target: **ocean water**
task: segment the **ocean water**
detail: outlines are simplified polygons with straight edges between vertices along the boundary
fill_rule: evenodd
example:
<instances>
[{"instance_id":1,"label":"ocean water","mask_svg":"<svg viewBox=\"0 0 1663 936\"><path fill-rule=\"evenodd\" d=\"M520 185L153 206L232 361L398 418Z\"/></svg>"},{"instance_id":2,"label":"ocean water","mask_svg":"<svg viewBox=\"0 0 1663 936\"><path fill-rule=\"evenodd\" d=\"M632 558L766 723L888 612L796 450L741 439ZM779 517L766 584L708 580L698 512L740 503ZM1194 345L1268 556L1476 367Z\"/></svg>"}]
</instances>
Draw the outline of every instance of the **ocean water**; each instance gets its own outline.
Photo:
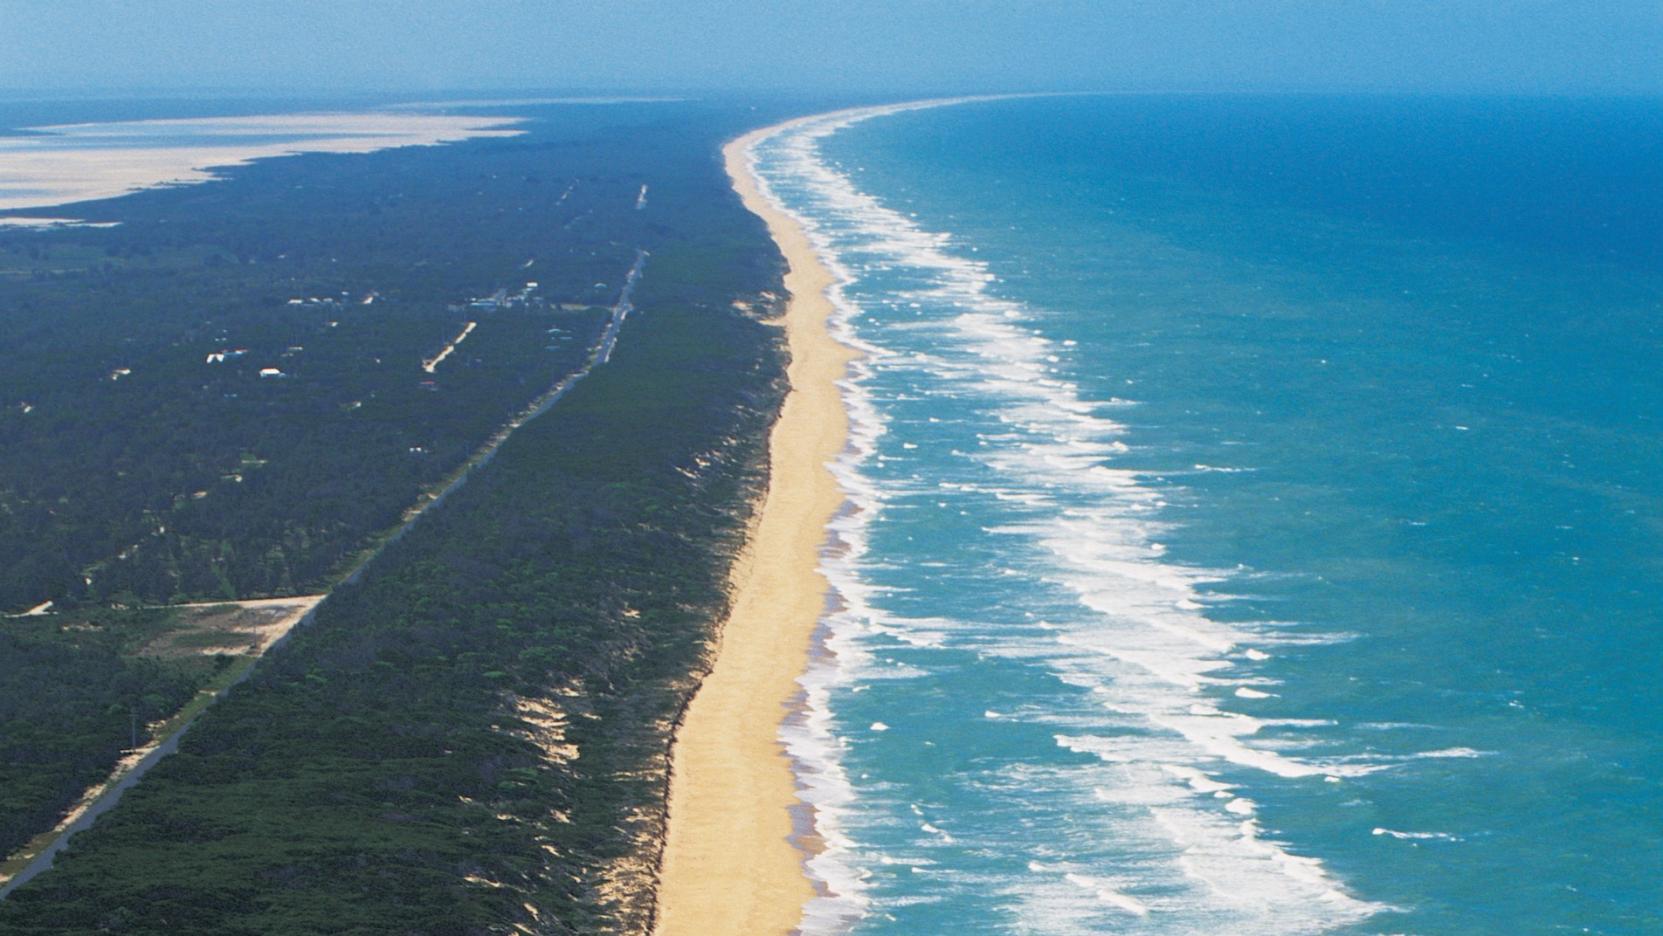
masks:
<instances>
[{"instance_id":1,"label":"ocean water","mask_svg":"<svg viewBox=\"0 0 1663 936\"><path fill-rule=\"evenodd\" d=\"M805 933L1489 934L1663 932L1663 159L1663 103L1649 100L1126 97L1013 99L863 111L803 123L759 143L752 156L773 197L802 220L836 274L839 335L865 352L844 389L855 427L837 472L850 497L823 560L836 592L787 742L826 848L809 863L826 892L810 906Z\"/></svg>"}]
</instances>

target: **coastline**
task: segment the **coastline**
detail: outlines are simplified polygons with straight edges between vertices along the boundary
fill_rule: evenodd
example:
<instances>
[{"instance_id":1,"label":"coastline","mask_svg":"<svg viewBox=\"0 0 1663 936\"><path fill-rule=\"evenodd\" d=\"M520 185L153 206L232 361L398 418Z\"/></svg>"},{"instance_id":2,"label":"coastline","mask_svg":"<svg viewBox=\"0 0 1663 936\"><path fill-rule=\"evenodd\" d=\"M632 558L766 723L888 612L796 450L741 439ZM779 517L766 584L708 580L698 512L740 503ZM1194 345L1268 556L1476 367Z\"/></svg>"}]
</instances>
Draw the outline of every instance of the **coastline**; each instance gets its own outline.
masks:
<instances>
[{"instance_id":1,"label":"coastline","mask_svg":"<svg viewBox=\"0 0 1663 936\"><path fill-rule=\"evenodd\" d=\"M715 664L689 705L673 747L668 831L660 875L657 934L790 933L799 925L805 904L814 896L793 816L801 805L792 768L780 738L780 728L796 696L830 586L818 566L829 524L846 499L829 466L847 444L848 419L838 384L856 352L835 340L827 327L833 306L826 293L834 281L798 223L764 196L746 155L754 142L796 121L749 132L723 146L724 164L745 206L763 219L788 264L784 323L790 355L788 393L770 436L768 489L748 549L733 571L734 604L723 629Z\"/></svg>"}]
</instances>

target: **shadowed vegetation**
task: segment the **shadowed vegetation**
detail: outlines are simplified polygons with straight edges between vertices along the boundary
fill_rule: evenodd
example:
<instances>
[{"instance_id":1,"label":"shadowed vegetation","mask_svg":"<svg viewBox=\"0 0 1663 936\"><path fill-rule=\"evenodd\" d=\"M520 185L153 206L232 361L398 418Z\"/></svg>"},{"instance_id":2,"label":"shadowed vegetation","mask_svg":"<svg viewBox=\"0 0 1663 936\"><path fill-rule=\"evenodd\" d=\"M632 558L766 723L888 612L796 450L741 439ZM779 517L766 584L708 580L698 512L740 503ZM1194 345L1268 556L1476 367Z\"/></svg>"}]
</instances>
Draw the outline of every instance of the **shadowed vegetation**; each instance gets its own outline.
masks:
<instances>
[{"instance_id":1,"label":"shadowed vegetation","mask_svg":"<svg viewBox=\"0 0 1663 936\"><path fill-rule=\"evenodd\" d=\"M590 115L575 143L551 126L529 141L552 175L572 152L604 153L617 177L652 185L637 233L650 258L614 356L547 413L523 427L471 481L321 607L316 620L262 662L251 679L201 718L173 755L61 856L56 867L0 903L0 931L22 933L316 933L645 932L653 915L652 880L662 836L669 733L707 661L711 639L726 607L726 578L765 473L765 436L784 388L781 335L734 305L779 289L779 260L759 221L744 212L720 168L718 145L758 117L711 108L633 109L620 127ZM503 143L462 144L487 156Z\"/></svg>"}]
</instances>

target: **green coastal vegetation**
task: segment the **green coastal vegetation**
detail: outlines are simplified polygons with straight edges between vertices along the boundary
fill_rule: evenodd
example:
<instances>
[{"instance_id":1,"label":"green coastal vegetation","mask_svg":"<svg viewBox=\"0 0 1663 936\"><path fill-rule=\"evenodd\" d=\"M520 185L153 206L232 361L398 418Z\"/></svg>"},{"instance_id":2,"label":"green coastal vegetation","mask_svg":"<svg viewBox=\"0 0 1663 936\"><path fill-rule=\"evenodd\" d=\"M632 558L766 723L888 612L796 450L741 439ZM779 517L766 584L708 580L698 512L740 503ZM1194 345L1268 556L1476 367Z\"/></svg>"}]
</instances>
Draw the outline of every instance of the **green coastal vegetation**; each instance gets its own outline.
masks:
<instances>
[{"instance_id":1,"label":"green coastal vegetation","mask_svg":"<svg viewBox=\"0 0 1663 936\"><path fill-rule=\"evenodd\" d=\"M28 340L30 364L0 380L0 432L26 459L5 459L0 548L9 550L2 604L15 611L51 598L64 614L0 620L0 638L37 641L34 657L64 656L66 613L109 613L165 625L170 611L94 611L106 605L324 592L412 506L537 396L582 364L638 250L649 254L614 353L545 413L523 425L471 479L384 550L192 726L178 748L40 875L0 902L0 931L10 933L647 932L663 828L670 734L704 666L727 600L726 577L765 474L764 436L783 392L784 346L768 315L779 287L780 261L760 222L743 210L719 166L719 143L761 118L714 104L517 109L532 116L526 136L351 157L311 156L257 163L209 186L153 191L76 211L121 227L0 234L0 326ZM79 705L107 763L130 741L131 715L110 699L155 696L176 709L227 665L215 653L182 657L178 673L111 636L91 651L115 677ZM28 715L26 656L0 652L0 722ZM432 375L421 366L471 322L477 326ZM61 451L85 446L105 454L77 465ZM4 800L23 832L42 820ZM246 355L208 363L223 347Z\"/></svg>"},{"instance_id":2,"label":"green coastal vegetation","mask_svg":"<svg viewBox=\"0 0 1663 936\"><path fill-rule=\"evenodd\" d=\"M104 779L123 751L152 739L151 725L177 712L218 676L232 668L234 659L229 653L162 652L162 647L186 630L176 609L111 610L89 609L78 613L9 620L0 625L0 854L11 854L39 832L53 827L65 807Z\"/></svg>"},{"instance_id":3,"label":"green coastal vegetation","mask_svg":"<svg viewBox=\"0 0 1663 936\"><path fill-rule=\"evenodd\" d=\"M234 182L155 191L75 207L75 212L118 227L0 232L0 326L5 350L0 382L0 610L20 611L43 602L204 600L317 592L428 488L450 473L517 410L583 362L651 221L633 208L640 181L600 147L575 147L551 159L552 140L530 136L457 146L408 148L367 155L268 160L236 171ZM477 325L445 361L426 367L471 321Z\"/></svg>"},{"instance_id":4,"label":"green coastal vegetation","mask_svg":"<svg viewBox=\"0 0 1663 936\"><path fill-rule=\"evenodd\" d=\"M0 855L0 875L11 876L51 838L42 831L55 829L62 814L90 791L101 792L118 763L134 758L168 737L211 703L215 695L241 679L266 647L316 603L315 597L285 601L162 607L95 607L0 621Z\"/></svg>"},{"instance_id":5,"label":"green coastal vegetation","mask_svg":"<svg viewBox=\"0 0 1663 936\"><path fill-rule=\"evenodd\" d=\"M94 640L78 614L101 608L323 592L510 417L586 360L635 253L618 238L639 238L641 221L627 180L595 176L603 157L589 152L560 162L560 185L543 198L546 149L523 146L462 152L446 147L261 162L238 171L234 180L75 206L117 227L0 232L0 325L7 350L0 384L0 610L17 611L49 600L61 612L40 620L0 618L0 637L15 644L0 659L0 717L14 727L0 736L9 767L29 776L7 784L0 812L0 856L46 828L117 763L138 708L147 722L176 713L208 679L148 654L143 613L105 616L106 631ZM425 366L471 321L478 326L431 374ZM111 678L93 695L66 693L100 672ZM524 217L527 205L544 213L542 223Z\"/></svg>"}]
</instances>

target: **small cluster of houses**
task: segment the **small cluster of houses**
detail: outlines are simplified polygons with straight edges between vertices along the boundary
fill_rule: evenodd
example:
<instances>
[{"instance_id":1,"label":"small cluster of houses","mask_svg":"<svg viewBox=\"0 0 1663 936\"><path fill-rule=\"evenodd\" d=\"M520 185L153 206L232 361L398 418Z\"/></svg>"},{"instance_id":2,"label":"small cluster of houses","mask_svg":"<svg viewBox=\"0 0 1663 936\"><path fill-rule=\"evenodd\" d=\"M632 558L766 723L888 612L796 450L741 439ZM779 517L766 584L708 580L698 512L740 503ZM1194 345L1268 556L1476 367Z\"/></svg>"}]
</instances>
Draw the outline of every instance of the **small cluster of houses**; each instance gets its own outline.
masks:
<instances>
[{"instance_id":1,"label":"small cluster of houses","mask_svg":"<svg viewBox=\"0 0 1663 936\"><path fill-rule=\"evenodd\" d=\"M247 348L228 348L206 354L205 364L222 364L228 361L243 358L249 353ZM260 369L258 373L260 378L284 378L288 376L281 368L269 366ZM304 346L298 345L291 345L282 353L281 358L291 358L304 351Z\"/></svg>"},{"instance_id":2,"label":"small cluster of houses","mask_svg":"<svg viewBox=\"0 0 1663 936\"><path fill-rule=\"evenodd\" d=\"M352 295L344 289L338 296L315 296L289 299L286 304L290 306L315 305L336 306L342 305ZM372 291L360 300L361 305L368 305L373 303L378 294Z\"/></svg>"},{"instance_id":3,"label":"small cluster of houses","mask_svg":"<svg viewBox=\"0 0 1663 936\"><path fill-rule=\"evenodd\" d=\"M207 354L205 360L205 364L222 364L228 361L243 358L249 353L247 348L235 348L225 349ZM263 367L258 373L261 378L282 378L287 376L281 369L274 367ZM285 356L290 356L294 353L304 349L299 346L291 346Z\"/></svg>"},{"instance_id":4,"label":"small cluster of houses","mask_svg":"<svg viewBox=\"0 0 1663 936\"><path fill-rule=\"evenodd\" d=\"M512 292L507 288L500 289L488 296L469 299L464 307L452 307L488 312L527 306L532 302L532 294L540 287L537 281L528 281ZM312 296L288 299L286 305L291 306L338 307L351 300L351 293L343 290L338 296ZM205 364L221 364L244 357L250 352L247 348L223 348L205 355ZM283 379L290 376L279 367L267 366L259 369L258 376L263 379ZM379 293L373 290L364 294L357 302L361 305L371 305L381 298ZM569 340L569 336L559 335L559 328L550 328L549 333L552 351L554 341ZM110 380L117 380L131 373L131 369L119 368L110 374ZM305 349L297 345L288 348L281 357L290 358ZM469 323L468 327L444 354L454 350L454 345L467 336L476 323ZM435 380L427 379L420 382L424 389L437 390L438 386ZM424 370L432 374L438 361L423 361ZM338 327L339 321L328 321L327 327ZM528 267L535 261L529 261L524 265Z\"/></svg>"},{"instance_id":5,"label":"small cluster of houses","mask_svg":"<svg viewBox=\"0 0 1663 936\"><path fill-rule=\"evenodd\" d=\"M525 306L530 303L532 294L540 285L535 281L528 281L520 288L511 294L505 286L489 296L469 299L466 304L467 309L485 312L493 312L498 310Z\"/></svg>"}]
</instances>

